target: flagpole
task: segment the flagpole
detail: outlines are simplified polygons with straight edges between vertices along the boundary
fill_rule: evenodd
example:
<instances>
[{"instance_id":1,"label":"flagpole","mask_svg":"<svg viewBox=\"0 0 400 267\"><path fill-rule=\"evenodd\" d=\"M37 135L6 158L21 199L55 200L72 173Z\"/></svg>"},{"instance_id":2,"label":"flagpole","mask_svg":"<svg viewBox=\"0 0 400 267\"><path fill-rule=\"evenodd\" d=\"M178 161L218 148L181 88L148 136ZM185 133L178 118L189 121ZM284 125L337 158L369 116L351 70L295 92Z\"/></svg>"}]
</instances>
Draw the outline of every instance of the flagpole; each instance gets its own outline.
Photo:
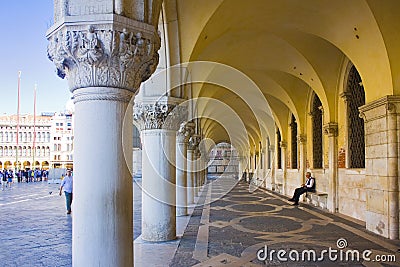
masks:
<instances>
[{"instance_id":1,"label":"flagpole","mask_svg":"<svg viewBox=\"0 0 400 267\"><path fill-rule=\"evenodd\" d=\"M33 170L35 170L35 163L36 145L36 96L37 84L35 84L34 89L34 117L33 134L33 150L32 148L33 156L33 160L32 167L33 165Z\"/></svg>"},{"instance_id":2,"label":"flagpole","mask_svg":"<svg viewBox=\"0 0 400 267\"><path fill-rule=\"evenodd\" d=\"M19 71L18 74L18 98L17 103L18 101L17 108L17 122L16 133L17 131L16 138L16 144L17 142L16 151L16 172L20 171L19 170L18 153L19 155L19 133L20 109L20 85L21 71Z\"/></svg>"}]
</instances>

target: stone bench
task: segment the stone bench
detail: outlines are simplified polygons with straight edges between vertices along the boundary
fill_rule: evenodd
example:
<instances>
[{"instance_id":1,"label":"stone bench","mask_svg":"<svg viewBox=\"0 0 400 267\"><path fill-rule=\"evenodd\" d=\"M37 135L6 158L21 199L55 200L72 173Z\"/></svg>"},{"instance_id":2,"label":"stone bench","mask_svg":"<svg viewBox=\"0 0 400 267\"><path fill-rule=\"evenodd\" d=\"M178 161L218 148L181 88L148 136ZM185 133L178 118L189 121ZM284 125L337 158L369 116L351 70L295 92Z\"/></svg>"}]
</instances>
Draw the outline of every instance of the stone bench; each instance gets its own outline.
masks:
<instances>
[{"instance_id":1,"label":"stone bench","mask_svg":"<svg viewBox=\"0 0 400 267\"><path fill-rule=\"evenodd\" d=\"M275 183L274 186L274 191L280 194L283 194L283 184L281 183Z\"/></svg>"},{"instance_id":2,"label":"stone bench","mask_svg":"<svg viewBox=\"0 0 400 267\"><path fill-rule=\"evenodd\" d=\"M307 192L305 195L306 201L311 204L317 207L321 207L323 209L327 209L327 202L328 194L323 192L319 192L317 191L315 192Z\"/></svg>"}]
</instances>

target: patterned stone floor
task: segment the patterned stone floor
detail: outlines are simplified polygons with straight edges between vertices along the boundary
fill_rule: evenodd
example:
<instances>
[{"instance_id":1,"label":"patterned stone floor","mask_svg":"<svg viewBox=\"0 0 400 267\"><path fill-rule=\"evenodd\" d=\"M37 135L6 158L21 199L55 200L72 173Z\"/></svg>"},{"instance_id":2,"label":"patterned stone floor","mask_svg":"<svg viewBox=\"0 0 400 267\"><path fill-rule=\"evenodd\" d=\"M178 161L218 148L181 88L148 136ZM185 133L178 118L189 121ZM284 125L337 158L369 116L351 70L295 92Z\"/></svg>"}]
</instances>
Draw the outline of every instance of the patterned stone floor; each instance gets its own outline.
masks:
<instances>
[{"instance_id":1,"label":"patterned stone floor","mask_svg":"<svg viewBox=\"0 0 400 267\"><path fill-rule=\"evenodd\" d=\"M274 266L400 266L399 241L391 241L366 231L362 224L320 210L305 204L295 207L284 197L262 189L249 192L249 185L238 182L230 177L222 177L207 184L200 192L196 201L199 205L191 208L191 216L177 217L177 239L169 242L155 243L143 242L140 237L141 203L140 180L134 183L135 266L263 266L269 265ZM0 267L41 266L71 266L71 237L72 223L71 216L65 215L64 198L55 194L59 185L42 183L18 184L11 190L0 191ZM362 253L370 252L366 255L369 260L362 258ZM378 261L377 255L386 262ZM398 260L393 261L392 255ZM360 258L356 258L358 251Z\"/></svg>"},{"instance_id":2,"label":"patterned stone floor","mask_svg":"<svg viewBox=\"0 0 400 267\"><path fill-rule=\"evenodd\" d=\"M250 193L248 184L242 183L237 184L228 194L224 195L235 183L231 178L223 181L210 183L202 192L199 202L205 204L195 209L178 247L170 266L310 266L400 266L400 254L396 252L400 246L400 241L391 241L366 231L361 223L327 213L305 204L296 207L284 197L262 189Z\"/></svg>"}]
</instances>

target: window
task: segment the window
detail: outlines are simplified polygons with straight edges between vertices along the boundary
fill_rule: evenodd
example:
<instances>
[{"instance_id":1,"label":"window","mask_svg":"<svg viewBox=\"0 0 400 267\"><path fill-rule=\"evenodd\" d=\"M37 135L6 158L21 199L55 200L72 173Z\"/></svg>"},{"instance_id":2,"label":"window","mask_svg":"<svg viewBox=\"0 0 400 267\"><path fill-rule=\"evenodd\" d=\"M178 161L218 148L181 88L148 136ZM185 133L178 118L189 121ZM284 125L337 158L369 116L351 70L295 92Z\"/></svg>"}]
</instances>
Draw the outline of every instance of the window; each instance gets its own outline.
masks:
<instances>
[{"instance_id":1,"label":"window","mask_svg":"<svg viewBox=\"0 0 400 267\"><path fill-rule=\"evenodd\" d=\"M292 113L291 124L290 122L291 132L291 168L293 169L297 169L297 123L295 118L293 114Z\"/></svg>"},{"instance_id":2,"label":"window","mask_svg":"<svg viewBox=\"0 0 400 267\"><path fill-rule=\"evenodd\" d=\"M282 142L281 138L281 135L279 130L278 128L277 135L277 157L278 169L282 169L282 161L281 140Z\"/></svg>"},{"instance_id":3,"label":"window","mask_svg":"<svg viewBox=\"0 0 400 267\"><path fill-rule=\"evenodd\" d=\"M312 133L313 141L313 168L316 169L321 169L323 166L323 155L322 132L322 123L323 125L322 118L323 120L322 113L322 104L319 98L315 93L313 98L311 115L312 117Z\"/></svg>"},{"instance_id":4,"label":"window","mask_svg":"<svg viewBox=\"0 0 400 267\"><path fill-rule=\"evenodd\" d=\"M142 149L142 147L140 137L140 133L138 129L136 128L138 127L133 126L133 148L137 148Z\"/></svg>"},{"instance_id":5,"label":"window","mask_svg":"<svg viewBox=\"0 0 400 267\"><path fill-rule=\"evenodd\" d=\"M363 105L365 105L365 93L362 85L362 81L357 69L353 65L349 73L347 84L347 88L346 92L348 93L347 103L348 119L348 144L349 168L365 168L365 139L364 120L359 117L359 112L358 108Z\"/></svg>"}]
</instances>

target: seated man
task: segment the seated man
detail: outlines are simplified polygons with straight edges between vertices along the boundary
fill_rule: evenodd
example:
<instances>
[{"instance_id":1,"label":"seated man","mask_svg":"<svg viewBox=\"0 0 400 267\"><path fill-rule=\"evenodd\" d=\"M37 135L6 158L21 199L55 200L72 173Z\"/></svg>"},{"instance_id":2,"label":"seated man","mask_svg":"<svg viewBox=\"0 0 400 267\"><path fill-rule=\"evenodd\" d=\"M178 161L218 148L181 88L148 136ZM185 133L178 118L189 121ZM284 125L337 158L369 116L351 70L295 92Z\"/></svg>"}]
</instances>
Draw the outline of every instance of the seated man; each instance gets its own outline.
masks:
<instances>
[{"instance_id":1,"label":"seated man","mask_svg":"<svg viewBox=\"0 0 400 267\"><path fill-rule=\"evenodd\" d=\"M315 178L311 177L311 173L307 171L306 175L307 179L305 184L304 184L300 187L295 189L293 196L289 201L293 201L295 203L292 205L298 205L299 197L303 194L307 192L315 192Z\"/></svg>"}]
</instances>

